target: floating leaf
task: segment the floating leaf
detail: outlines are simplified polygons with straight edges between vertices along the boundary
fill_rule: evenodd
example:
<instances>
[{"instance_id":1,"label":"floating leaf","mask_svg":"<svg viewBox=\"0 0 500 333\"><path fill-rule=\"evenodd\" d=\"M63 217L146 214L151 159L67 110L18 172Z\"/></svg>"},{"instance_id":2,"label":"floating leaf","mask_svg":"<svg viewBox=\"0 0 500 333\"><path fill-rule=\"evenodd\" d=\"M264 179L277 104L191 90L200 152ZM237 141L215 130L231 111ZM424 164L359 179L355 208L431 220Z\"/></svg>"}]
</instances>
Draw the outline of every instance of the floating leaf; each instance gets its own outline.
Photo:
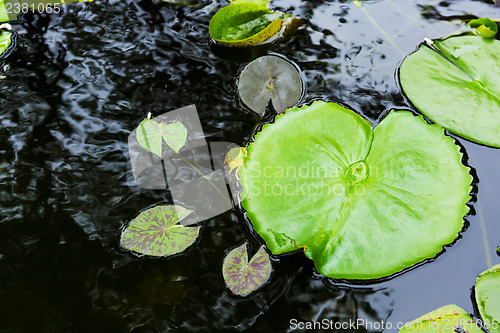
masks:
<instances>
[{"instance_id":1,"label":"floating leaf","mask_svg":"<svg viewBox=\"0 0 500 333\"><path fill-rule=\"evenodd\" d=\"M223 262L223 275L225 282L230 290L236 295L241 296L246 296L259 288L269 279L271 272L271 265L269 257L263 246L261 247L251 260L248 262L246 243L228 252Z\"/></svg>"},{"instance_id":2,"label":"floating leaf","mask_svg":"<svg viewBox=\"0 0 500 333\"><path fill-rule=\"evenodd\" d=\"M180 253L194 243L199 233L199 227L184 227L178 223L189 215L191 211L175 204L166 206L156 206L145 211L135 218L123 232L121 238L121 245L132 251L152 256L166 256Z\"/></svg>"},{"instance_id":3,"label":"floating leaf","mask_svg":"<svg viewBox=\"0 0 500 333\"><path fill-rule=\"evenodd\" d=\"M9 31L1 30L0 39L0 56L3 55L6 50L11 46L12 40L12 32Z\"/></svg>"},{"instance_id":4,"label":"floating leaf","mask_svg":"<svg viewBox=\"0 0 500 333\"><path fill-rule=\"evenodd\" d=\"M273 11L266 7L255 3L243 3L243 2L224 7L218 11L210 21L209 32L212 39L221 44L233 46L244 47L268 43L278 40L279 38L286 37L296 32L303 23L303 20L293 17L289 14Z\"/></svg>"},{"instance_id":5,"label":"floating leaf","mask_svg":"<svg viewBox=\"0 0 500 333\"><path fill-rule=\"evenodd\" d=\"M458 332L469 333L485 333L480 329L480 325L473 320L465 311L456 305L447 305L431 312L409 323L407 323L398 331L401 333L409 333L413 332L428 333L454 333Z\"/></svg>"},{"instance_id":6,"label":"floating leaf","mask_svg":"<svg viewBox=\"0 0 500 333\"><path fill-rule=\"evenodd\" d=\"M239 168L240 166L244 164L244 159L247 155L246 149L241 147L235 147L230 150L227 154L224 161L226 163L229 165L230 169L229 173L230 173L235 169Z\"/></svg>"},{"instance_id":7,"label":"floating leaf","mask_svg":"<svg viewBox=\"0 0 500 333\"><path fill-rule=\"evenodd\" d=\"M476 29L476 33L480 36L486 38L493 38L498 32L498 27L496 23L490 19L488 18L478 18L480 19L476 19L469 21L468 26L469 26Z\"/></svg>"},{"instance_id":8,"label":"floating leaf","mask_svg":"<svg viewBox=\"0 0 500 333\"><path fill-rule=\"evenodd\" d=\"M478 276L475 286L475 296L477 305L485 326L492 333L500 333L500 265L496 265Z\"/></svg>"},{"instance_id":9,"label":"floating leaf","mask_svg":"<svg viewBox=\"0 0 500 333\"><path fill-rule=\"evenodd\" d=\"M500 90L500 41L471 36L449 38L443 41L434 41L432 48L426 45L421 45L417 51L406 58L403 63L400 70L400 79L402 88L415 107L427 117L434 122L441 125L452 132L470 140L494 147L500 147Z\"/></svg>"},{"instance_id":10,"label":"floating leaf","mask_svg":"<svg viewBox=\"0 0 500 333\"><path fill-rule=\"evenodd\" d=\"M162 138L160 124L153 120L149 119L144 119L139 125L136 132L137 134L137 140L140 145L145 149L151 152L160 157L162 156Z\"/></svg>"},{"instance_id":11,"label":"floating leaf","mask_svg":"<svg viewBox=\"0 0 500 333\"><path fill-rule=\"evenodd\" d=\"M187 131L185 127L182 123L177 121L168 124L164 123L161 124L161 134L168 146L176 152L178 152L184 145L186 141L187 135Z\"/></svg>"},{"instance_id":12,"label":"floating leaf","mask_svg":"<svg viewBox=\"0 0 500 333\"><path fill-rule=\"evenodd\" d=\"M243 102L254 111L262 115L265 111L270 98L274 108L278 113L282 113L287 109L297 104L301 98L302 92L302 81L297 68L283 58L276 56L265 56L259 58L248 64L242 72L239 79L238 86L239 94Z\"/></svg>"},{"instance_id":13,"label":"floating leaf","mask_svg":"<svg viewBox=\"0 0 500 333\"><path fill-rule=\"evenodd\" d=\"M172 123L159 123L151 119L144 119L139 125L137 129L137 141L142 147L160 157L162 156L162 144L164 139L168 146L176 152L179 152L180 148L185 144L187 136L187 131L183 124L177 121Z\"/></svg>"},{"instance_id":14,"label":"floating leaf","mask_svg":"<svg viewBox=\"0 0 500 333\"><path fill-rule=\"evenodd\" d=\"M248 155L242 168L241 183L246 192L242 204L255 230L262 237L273 254L281 254L303 248L307 257L313 259L319 272L329 277L339 279L374 279L389 276L440 253L445 245L453 242L463 227L463 217L470 210L467 206L472 179L467 168L461 162L463 156L453 138L446 136L442 127L428 124L421 116L417 117L408 111L393 111L373 130L371 124L359 115L337 104L315 101L312 105L290 109L284 114L277 117L275 123L265 125L248 147Z\"/></svg>"},{"instance_id":15,"label":"floating leaf","mask_svg":"<svg viewBox=\"0 0 500 333\"><path fill-rule=\"evenodd\" d=\"M241 3L251 3L258 4L262 6L268 6L270 2L270 0L229 0L230 2L234 4Z\"/></svg>"}]
</instances>

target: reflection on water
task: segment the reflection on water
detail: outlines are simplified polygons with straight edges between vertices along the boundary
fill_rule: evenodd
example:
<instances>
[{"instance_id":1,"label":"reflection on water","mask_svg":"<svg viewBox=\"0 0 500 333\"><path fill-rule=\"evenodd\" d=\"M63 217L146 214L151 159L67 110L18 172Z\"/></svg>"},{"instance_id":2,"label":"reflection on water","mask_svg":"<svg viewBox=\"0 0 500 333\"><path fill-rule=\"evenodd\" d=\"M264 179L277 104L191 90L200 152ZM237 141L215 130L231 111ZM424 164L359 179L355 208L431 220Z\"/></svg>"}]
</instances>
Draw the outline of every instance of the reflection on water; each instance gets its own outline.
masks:
<instances>
[{"instance_id":1,"label":"reflection on water","mask_svg":"<svg viewBox=\"0 0 500 333\"><path fill-rule=\"evenodd\" d=\"M221 1L182 1L183 5L149 1L111 0L69 5L61 15L27 14L14 28L19 34L19 44L6 79L0 82L0 300L0 332L168 332L221 332L226 331L279 332L290 331L290 319L301 321L364 319L371 321L407 321L445 304L455 303L472 313L470 290L478 273L500 260L495 256L499 231L496 209L500 201L498 168L500 151L460 140L467 150L470 164L476 169L480 182L476 215L469 217L470 226L460 241L435 261L386 282L365 286L347 287L319 277L308 260L298 253L275 260L272 278L262 291L244 299L231 295L222 282L221 265L225 250L248 238L256 251L258 244L250 233L240 212L230 211L206 222L199 241L185 254L167 259L138 258L119 248L120 229L146 207L170 201L170 192L139 189L134 183L127 153L127 137L149 111L156 115L195 103L208 141L247 142L260 120L237 100L235 78L244 65L213 54L207 34L209 18L225 3ZM425 37L438 38L457 30L460 19L473 15L499 17L500 12L485 1L399 1L393 0L365 1L362 10L350 2L330 1L274 0L272 5L310 21L304 32L270 49L291 59L302 68L307 84L307 101L317 98L337 99L349 104L375 123L384 111L392 107L407 107L394 80L395 68ZM359 332L376 331L359 328Z\"/></svg>"}]
</instances>

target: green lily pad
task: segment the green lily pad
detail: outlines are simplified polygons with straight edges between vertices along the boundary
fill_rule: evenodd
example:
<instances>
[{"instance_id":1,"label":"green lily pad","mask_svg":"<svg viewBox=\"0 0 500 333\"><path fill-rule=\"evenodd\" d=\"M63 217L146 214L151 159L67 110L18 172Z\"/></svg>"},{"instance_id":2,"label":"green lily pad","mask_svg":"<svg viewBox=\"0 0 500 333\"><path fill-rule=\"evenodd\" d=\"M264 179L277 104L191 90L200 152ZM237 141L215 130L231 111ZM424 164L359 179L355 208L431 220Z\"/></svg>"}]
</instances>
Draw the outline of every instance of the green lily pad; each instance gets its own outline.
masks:
<instances>
[{"instance_id":1,"label":"green lily pad","mask_svg":"<svg viewBox=\"0 0 500 333\"><path fill-rule=\"evenodd\" d=\"M9 31L5 30L0 30L0 56L1 56L9 49L12 44L12 41L13 33Z\"/></svg>"},{"instance_id":2,"label":"green lily pad","mask_svg":"<svg viewBox=\"0 0 500 333\"><path fill-rule=\"evenodd\" d=\"M235 295L242 296L246 296L259 288L269 279L272 269L269 257L263 246L261 247L251 260L248 262L246 243L230 251L226 256L223 262L223 275L225 282L228 287Z\"/></svg>"},{"instance_id":3,"label":"green lily pad","mask_svg":"<svg viewBox=\"0 0 500 333\"><path fill-rule=\"evenodd\" d=\"M477 305L485 326L491 333L500 333L500 265L496 265L478 276L475 286L475 296Z\"/></svg>"},{"instance_id":4,"label":"green lily pad","mask_svg":"<svg viewBox=\"0 0 500 333\"><path fill-rule=\"evenodd\" d=\"M167 256L179 253L183 251L193 244L199 233L200 227L186 227L178 223L193 212L178 205L168 205L166 206L156 206L145 211L135 218L123 232L121 236L121 242L122 246L135 252L152 256Z\"/></svg>"},{"instance_id":5,"label":"green lily pad","mask_svg":"<svg viewBox=\"0 0 500 333\"><path fill-rule=\"evenodd\" d=\"M265 124L248 148L248 156L240 169L241 184L244 189L242 204L256 232L262 237L273 254L280 254L303 249L307 257L313 259L319 272L329 277L339 279L375 279L389 276L435 256L456 239L464 224L463 217L468 213L472 178L468 168L461 163L462 155L453 138L444 135L443 127L428 124L421 116L417 117L408 111L393 111L373 130L369 122L354 112L334 103L316 101L312 105L290 109L284 114L277 116L275 124Z\"/></svg>"},{"instance_id":6,"label":"green lily pad","mask_svg":"<svg viewBox=\"0 0 500 333\"><path fill-rule=\"evenodd\" d=\"M239 3L251 3L258 4L264 6L268 6L270 2L270 0L229 0L230 2L234 4Z\"/></svg>"},{"instance_id":7,"label":"green lily pad","mask_svg":"<svg viewBox=\"0 0 500 333\"><path fill-rule=\"evenodd\" d=\"M477 34L482 37L487 38L493 38L498 32L498 27L496 23L490 19L488 18L478 18L480 19L475 19L470 21L467 25L471 27L476 29L476 34Z\"/></svg>"},{"instance_id":8,"label":"green lily pad","mask_svg":"<svg viewBox=\"0 0 500 333\"><path fill-rule=\"evenodd\" d=\"M142 147L160 157L162 156L162 151L163 139L170 148L177 152L184 146L187 136L187 131L184 125L177 121L170 123L159 123L151 119L144 119L139 125L136 132L137 134L137 141Z\"/></svg>"},{"instance_id":9,"label":"green lily pad","mask_svg":"<svg viewBox=\"0 0 500 333\"><path fill-rule=\"evenodd\" d=\"M484 333L481 329L479 324L474 321L465 311L456 305L447 305L431 312L409 323L407 323L398 331L401 333L421 332L422 333L447 333L445 332L454 333L458 332L471 333Z\"/></svg>"},{"instance_id":10,"label":"green lily pad","mask_svg":"<svg viewBox=\"0 0 500 333\"><path fill-rule=\"evenodd\" d=\"M210 21L209 28L210 37L218 43L231 46L246 47L272 42L295 33L302 24L303 20L293 17L289 14L273 11L262 5L255 3L248 3L242 2L224 7L217 12Z\"/></svg>"},{"instance_id":11,"label":"green lily pad","mask_svg":"<svg viewBox=\"0 0 500 333\"><path fill-rule=\"evenodd\" d=\"M441 125L452 132L467 139L493 147L500 147L500 90L500 41L472 36L451 37L443 41L435 41L431 47L422 44L417 51L406 58L400 67L400 79L403 90L417 109L432 121Z\"/></svg>"},{"instance_id":12,"label":"green lily pad","mask_svg":"<svg viewBox=\"0 0 500 333\"><path fill-rule=\"evenodd\" d=\"M264 114L270 99L277 113L283 113L286 109L295 105L299 102L302 95L302 81L299 73L296 67L281 57L275 56L265 56L257 59L252 62L245 67L240 76L238 84L238 88L239 94L243 102L251 109L261 115Z\"/></svg>"}]
</instances>

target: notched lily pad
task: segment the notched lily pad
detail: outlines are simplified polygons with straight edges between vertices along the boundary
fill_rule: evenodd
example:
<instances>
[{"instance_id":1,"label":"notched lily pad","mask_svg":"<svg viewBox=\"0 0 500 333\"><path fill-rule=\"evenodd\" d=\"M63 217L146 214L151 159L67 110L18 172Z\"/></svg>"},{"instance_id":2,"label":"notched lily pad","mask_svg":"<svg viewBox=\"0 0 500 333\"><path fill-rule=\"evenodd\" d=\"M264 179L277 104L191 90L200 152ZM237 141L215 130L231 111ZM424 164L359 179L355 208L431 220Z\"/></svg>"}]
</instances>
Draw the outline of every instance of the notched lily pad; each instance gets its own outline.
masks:
<instances>
[{"instance_id":1,"label":"notched lily pad","mask_svg":"<svg viewBox=\"0 0 500 333\"><path fill-rule=\"evenodd\" d=\"M272 269L269 256L263 247L260 247L258 251L248 263L247 247L246 243L230 251L226 256L223 262L223 275L225 283L232 293L239 296L246 296L259 288L269 279Z\"/></svg>"},{"instance_id":2,"label":"notched lily pad","mask_svg":"<svg viewBox=\"0 0 500 333\"><path fill-rule=\"evenodd\" d=\"M192 211L177 205L168 205L166 206L156 206L145 211L135 218L123 232L121 236L121 243L123 247L132 251L143 254L153 256L167 256L179 253L183 251L193 244L199 233L200 227L186 227L178 223L188 216Z\"/></svg>"},{"instance_id":3,"label":"notched lily pad","mask_svg":"<svg viewBox=\"0 0 500 333\"><path fill-rule=\"evenodd\" d=\"M414 332L427 333L454 333L458 332L477 333L485 333L480 329L480 325L473 320L465 311L456 305L447 305L422 316L409 323L407 323L398 331L401 333L410 333Z\"/></svg>"},{"instance_id":4,"label":"notched lily pad","mask_svg":"<svg viewBox=\"0 0 500 333\"><path fill-rule=\"evenodd\" d=\"M442 41L430 41L431 45L422 44L417 51L407 57L403 62L400 69L400 81L404 92L416 108L432 121L443 126L450 131L469 140L500 149L500 91L500 41L472 36L450 37Z\"/></svg>"},{"instance_id":5,"label":"notched lily pad","mask_svg":"<svg viewBox=\"0 0 500 333\"><path fill-rule=\"evenodd\" d=\"M178 152L184 146L187 136L187 131L184 125L177 121L170 123L159 123L151 119L144 119L139 125L136 132L137 134L137 141L142 147L160 157L162 156L162 150L163 140L173 151Z\"/></svg>"},{"instance_id":6,"label":"notched lily pad","mask_svg":"<svg viewBox=\"0 0 500 333\"><path fill-rule=\"evenodd\" d=\"M456 239L464 225L463 217L468 213L472 178L467 167L462 164L462 154L454 139L445 135L443 127L428 124L424 118L407 111L391 111L374 130L369 122L354 112L337 104L317 101L309 106L289 109L285 114L276 116L276 123L265 125L248 147L244 165L240 167L241 184L246 192L242 204L255 230L265 241L272 253L277 255L303 249L307 257L311 258L319 272L331 278L364 280L387 277L435 256Z\"/></svg>"},{"instance_id":7,"label":"notched lily pad","mask_svg":"<svg viewBox=\"0 0 500 333\"><path fill-rule=\"evenodd\" d=\"M271 43L295 33L304 22L302 19L296 18L289 14L273 11L266 7L257 3L239 2L238 3L224 7L217 12L210 21L209 28L209 32L212 39L218 43L231 46L244 47L259 45L265 43Z\"/></svg>"},{"instance_id":8,"label":"notched lily pad","mask_svg":"<svg viewBox=\"0 0 500 333\"><path fill-rule=\"evenodd\" d=\"M273 106L277 113L283 113L286 109L295 105L300 101L302 94L302 81L299 73L296 67L286 60L277 56L263 56L253 61L245 67L240 76L238 83L238 89L240 97L245 105L257 113L263 116L270 99L272 102Z\"/></svg>"},{"instance_id":9,"label":"notched lily pad","mask_svg":"<svg viewBox=\"0 0 500 333\"><path fill-rule=\"evenodd\" d=\"M475 295L477 306L483 320L484 326L492 333L500 333L500 265L496 265L478 276L475 286Z\"/></svg>"},{"instance_id":10,"label":"notched lily pad","mask_svg":"<svg viewBox=\"0 0 500 333\"><path fill-rule=\"evenodd\" d=\"M498 32L498 26L495 22L488 18L478 18L480 19L476 19L469 21L467 25L475 29L476 34L482 37L487 38L493 38Z\"/></svg>"}]
</instances>

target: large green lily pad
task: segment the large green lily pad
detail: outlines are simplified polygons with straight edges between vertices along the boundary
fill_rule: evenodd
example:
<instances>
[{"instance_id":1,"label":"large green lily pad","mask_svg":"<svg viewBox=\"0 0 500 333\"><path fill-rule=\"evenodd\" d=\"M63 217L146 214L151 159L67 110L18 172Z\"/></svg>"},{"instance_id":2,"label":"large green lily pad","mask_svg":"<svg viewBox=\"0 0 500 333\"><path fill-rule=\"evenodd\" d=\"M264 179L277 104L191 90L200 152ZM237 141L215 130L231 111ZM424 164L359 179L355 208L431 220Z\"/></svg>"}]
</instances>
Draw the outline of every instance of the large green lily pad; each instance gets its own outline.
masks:
<instances>
[{"instance_id":1,"label":"large green lily pad","mask_svg":"<svg viewBox=\"0 0 500 333\"><path fill-rule=\"evenodd\" d=\"M198 236L200 227L186 227L178 223L193 212L179 205L168 205L166 206L157 206L149 209L143 212L131 222L129 226L122 232L121 241L122 246L135 252L152 256L167 256L179 253L185 250L192 245Z\"/></svg>"},{"instance_id":2,"label":"large green lily pad","mask_svg":"<svg viewBox=\"0 0 500 333\"><path fill-rule=\"evenodd\" d=\"M415 107L432 121L441 125L452 132L472 141L495 147L500 147L500 65L500 41L473 36L451 37L442 41L436 41L430 46L422 44L417 51L406 58L400 69L400 79L402 88Z\"/></svg>"},{"instance_id":3,"label":"large green lily pad","mask_svg":"<svg viewBox=\"0 0 500 333\"><path fill-rule=\"evenodd\" d=\"M490 269L480 274L477 279L475 286L475 296L477 305L485 326L492 333L500 333L500 265L496 265Z\"/></svg>"},{"instance_id":4,"label":"large green lily pad","mask_svg":"<svg viewBox=\"0 0 500 333\"><path fill-rule=\"evenodd\" d=\"M453 242L463 227L463 216L468 213L472 178L467 167L461 163L462 155L453 138L444 135L443 127L428 124L421 116L417 117L408 111L393 111L373 130L369 122L354 112L334 103L317 101L309 106L290 109L284 114L277 117L275 123L265 125L248 147L248 155L239 173L244 191L242 204L255 230L262 237L274 255L303 249L307 257L313 259L319 272L329 277L339 279L375 279L392 275L440 253L445 245Z\"/></svg>"},{"instance_id":5,"label":"large green lily pad","mask_svg":"<svg viewBox=\"0 0 500 333\"><path fill-rule=\"evenodd\" d=\"M238 2L238 3L224 7L215 14L211 20L209 26L210 37L218 43L231 46L244 47L252 46L271 42L290 35L296 32L299 27L303 24L303 20L293 17L292 15L271 10L265 6L255 3Z\"/></svg>"},{"instance_id":6,"label":"large green lily pad","mask_svg":"<svg viewBox=\"0 0 500 333\"><path fill-rule=\"evenodd\" d=\"M424 315L409 323L407 323L398 331L401 333L450 333L464 332L465 333L484 333L481 329L479 324L474 321L464 310L456 305L447 305Z\"/></svg>"}]
</instances>

